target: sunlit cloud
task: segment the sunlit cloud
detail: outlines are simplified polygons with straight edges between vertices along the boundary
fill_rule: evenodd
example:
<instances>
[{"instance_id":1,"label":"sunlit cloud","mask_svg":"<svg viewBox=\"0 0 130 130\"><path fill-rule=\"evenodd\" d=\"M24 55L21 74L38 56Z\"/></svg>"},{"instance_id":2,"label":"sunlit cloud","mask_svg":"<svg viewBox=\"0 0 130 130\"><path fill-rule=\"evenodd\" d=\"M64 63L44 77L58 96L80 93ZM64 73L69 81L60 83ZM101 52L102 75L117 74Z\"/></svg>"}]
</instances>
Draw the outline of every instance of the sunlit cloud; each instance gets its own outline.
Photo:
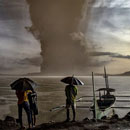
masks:
<instances>
[{"instance_id":1,"label":"sunlit cloud","mask_svg":"<svg viewBox=\"0 0 130 130\"><path fill-rule=\"evenodd\" d=\"M115 7L120 8L130 8L130 1L128 0L96 0L95 5L94 3L93 7L102 7L115 8Z\"/></svg>"}]
</instances>

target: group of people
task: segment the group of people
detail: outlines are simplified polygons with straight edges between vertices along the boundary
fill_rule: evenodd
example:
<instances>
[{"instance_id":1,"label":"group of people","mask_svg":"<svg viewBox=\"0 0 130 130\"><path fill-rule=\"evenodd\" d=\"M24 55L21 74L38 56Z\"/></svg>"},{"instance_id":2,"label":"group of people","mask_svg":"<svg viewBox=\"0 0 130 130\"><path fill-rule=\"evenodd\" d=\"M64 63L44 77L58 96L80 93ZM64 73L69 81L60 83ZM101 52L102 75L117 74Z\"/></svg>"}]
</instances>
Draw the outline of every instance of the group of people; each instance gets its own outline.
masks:
<instances>
[{"instance_id":1,"label":"group of people","mask_svg":"<svg viewBox=\"0 0 130 130\"><path fill-rule=\"evenodd\" d=\"M34 127L36 122L36 115L38 115L38 109L36 104L37 100L37 95L35 91L33 90L28 90L24 91L20 90L16 90L16 95L18 99L18 119L16 120L18 124L19 122L20 124L20 126L22 129L26 127L23 126L22 115L22 109L24 108L25 111L27 115L28 121L28 125L30 129L32 125L32 127Z\"/></svg>"},{"instance_id":2,"label":"group of people","mask_svg":"<svg viewBox=\"0 0 130 130\"><path fill-rule=\"evenodd\" d=\"M16 90L16 95L18 99L18 117L17 122L20 123L21 128L24 128L22 120L22 108L23 110L23 107L26 112L28 120L28 124L29 128L34 127L36 122L36 115L38 115L38 109L36 103L37 99L37 95L35 91L34 93L34 90L25 90L27 91ZM72 120L74 123L76 116L76 110L75 112L76 105L75 101L76 99L77 91L77 87L72 84L68 84L70 85L67 85L65 89L66 101L66 115L67 117L66 122L70 121L70 110L69 110L71 106L73 113L73 120Z\"/></svg>"}]
</instances>

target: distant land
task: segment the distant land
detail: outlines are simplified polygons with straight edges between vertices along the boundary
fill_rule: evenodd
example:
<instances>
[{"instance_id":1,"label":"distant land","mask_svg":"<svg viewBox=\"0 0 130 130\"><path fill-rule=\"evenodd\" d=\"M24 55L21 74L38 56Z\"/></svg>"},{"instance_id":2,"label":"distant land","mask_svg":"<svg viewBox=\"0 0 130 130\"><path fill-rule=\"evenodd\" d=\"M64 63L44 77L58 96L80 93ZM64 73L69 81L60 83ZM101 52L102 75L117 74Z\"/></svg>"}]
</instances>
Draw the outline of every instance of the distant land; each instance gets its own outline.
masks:
<instances>
[{"instance_id":1,"label":"distant land","mask_svg":"<svg viewBox=\"0 0 130 130\"><path fill-rule=\"evenodd\" d=\"M130 71L125 72L120 74L108 74L106 75L113 76L130 76ZM97 73L95 75L99 76L103 76L105 74L101 74Z\"/></svg>"},{"instance_id":2,"label":"distant land","mask_svg":"<svg viewBox=\"0 0 130 130\"><path fill-rule=\"evenodd\" d=\"M130 71L126 72L125 72L121 74L117 74L120 76L130 76Z\"/></svg>"}]
</instances>

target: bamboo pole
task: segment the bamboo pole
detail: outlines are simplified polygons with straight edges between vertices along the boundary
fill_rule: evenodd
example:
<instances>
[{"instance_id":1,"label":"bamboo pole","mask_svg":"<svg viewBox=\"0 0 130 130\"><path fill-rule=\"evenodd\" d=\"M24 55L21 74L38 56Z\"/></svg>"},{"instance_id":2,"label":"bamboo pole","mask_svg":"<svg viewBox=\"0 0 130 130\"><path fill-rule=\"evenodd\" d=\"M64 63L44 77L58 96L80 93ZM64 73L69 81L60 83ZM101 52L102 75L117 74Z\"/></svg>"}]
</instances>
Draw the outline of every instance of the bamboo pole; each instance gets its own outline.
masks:
<instances>
[{"instance_id":1,"label":"bamboo pole","mask_svg":"<svg viewBox=\"0 0 130 130\"><path fill-rule=\"evenodd\" d=\"M93 97L94 109L94 114L93 112L95 120L97 120L97 114L96 101L95 88L94 73L92 71L92 79L93 91Z\"/></svg>"}]
</instances>

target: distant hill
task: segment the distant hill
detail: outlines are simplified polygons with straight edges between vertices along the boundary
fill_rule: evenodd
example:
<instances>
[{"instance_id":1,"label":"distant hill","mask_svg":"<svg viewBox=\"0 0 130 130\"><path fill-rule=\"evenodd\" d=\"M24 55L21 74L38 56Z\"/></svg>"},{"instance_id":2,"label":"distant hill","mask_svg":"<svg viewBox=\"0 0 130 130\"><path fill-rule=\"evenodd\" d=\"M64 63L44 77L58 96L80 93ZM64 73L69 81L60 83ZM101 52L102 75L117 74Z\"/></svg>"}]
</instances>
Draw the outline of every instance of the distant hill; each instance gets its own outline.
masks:
<instances>
[{"instance_id":1,"label":"distant hill","mask_svg":"<svg viewBox=\"0 0 130 130\"><path fill-rule=\"evenodd\" d=\"M122 76L130 76L130 71L126 72L125 72L121 74L118 75Z\"/></svg>"},{"instance_id":2,"label":"distant hill","mask_svg":"<svg viewBox=\"0 0 130 130\"><path fill-rule=\"evenodd\" d=\"M130 76L130 71L127 71L129 72L125 72L120 74L106 74L109 76ZM99 76L103 76L105 74L101 74L97 73L94 75Z\"/></svg>"}]
</instances>

